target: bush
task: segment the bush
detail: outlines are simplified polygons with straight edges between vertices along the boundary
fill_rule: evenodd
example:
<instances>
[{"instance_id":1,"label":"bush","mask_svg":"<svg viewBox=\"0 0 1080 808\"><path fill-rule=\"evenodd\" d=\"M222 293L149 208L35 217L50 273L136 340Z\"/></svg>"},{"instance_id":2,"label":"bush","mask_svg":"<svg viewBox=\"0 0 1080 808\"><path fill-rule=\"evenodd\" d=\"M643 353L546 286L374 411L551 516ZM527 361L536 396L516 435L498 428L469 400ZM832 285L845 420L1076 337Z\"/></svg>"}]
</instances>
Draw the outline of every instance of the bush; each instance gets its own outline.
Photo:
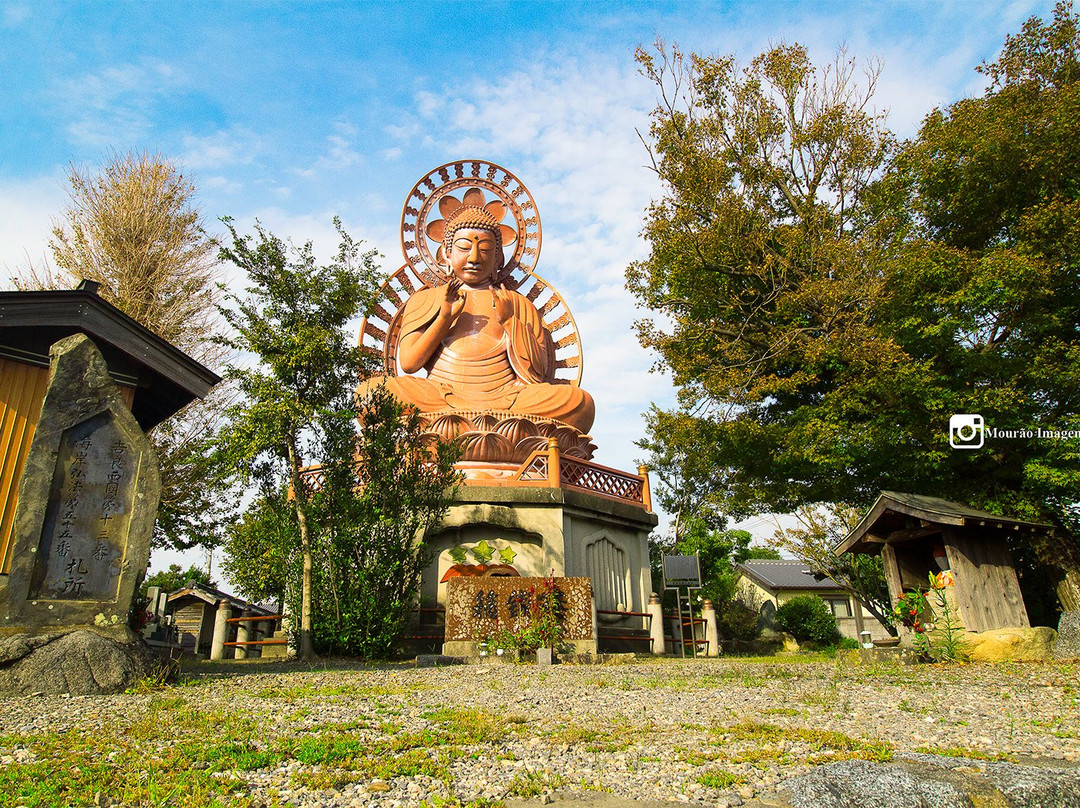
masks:
<instances>
[{"instance_id":1,"label":"bush","mask_svg":"<svg viewBox=\"0 0 1080 808\"><path fill-rule=\"evenodd\" d=\"M761 631L758 612L738 599L733 599L719 605L717 610L718 633L722 642L737 641L747 641L755 639L760 635Z\"/></svg>"},{"instance_id":2,"label":"bush","mask_svg":"<svg viewBox=\"0 0 1080 808\"><path fill-rule=\"evenodd\" d=\"M823 646L837 643L841 639L836 622L825 601L813 595L805 595L796 597L785 603L777 609L774 623L777 630L790 633L800 642L811 642Z\"/></svg>"}]
</instances>

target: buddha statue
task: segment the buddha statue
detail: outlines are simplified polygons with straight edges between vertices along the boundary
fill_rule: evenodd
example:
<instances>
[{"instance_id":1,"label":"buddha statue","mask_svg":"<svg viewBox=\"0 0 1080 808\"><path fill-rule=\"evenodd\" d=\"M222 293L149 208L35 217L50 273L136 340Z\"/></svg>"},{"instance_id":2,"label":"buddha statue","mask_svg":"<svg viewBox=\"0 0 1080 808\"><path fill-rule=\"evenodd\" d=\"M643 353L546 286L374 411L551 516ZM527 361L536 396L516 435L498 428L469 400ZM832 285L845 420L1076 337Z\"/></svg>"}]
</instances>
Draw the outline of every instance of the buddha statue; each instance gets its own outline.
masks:
<instances>
[{"instance_id":1,"label":"buddha statue","mask_svg":"<svg viewBox=\"0 0 1080 808\"><path fill-rule=\"evenodd\" d=\"M358 396L371 385L384 384L400 400L417 408L421 413L494 411L551 419L587 433L596 414L592 397L578 386L555 380L555 346L537 308L524 296L497 282L504 263L501 223L484 207L464 203L449 213L443 226L441 257L452 273L446 283L418 290L407 299L401 313L396 358L404 375L375 377L359 385ZM413 375L425 369L427 377Z\"/></svg>"}]
</instances>

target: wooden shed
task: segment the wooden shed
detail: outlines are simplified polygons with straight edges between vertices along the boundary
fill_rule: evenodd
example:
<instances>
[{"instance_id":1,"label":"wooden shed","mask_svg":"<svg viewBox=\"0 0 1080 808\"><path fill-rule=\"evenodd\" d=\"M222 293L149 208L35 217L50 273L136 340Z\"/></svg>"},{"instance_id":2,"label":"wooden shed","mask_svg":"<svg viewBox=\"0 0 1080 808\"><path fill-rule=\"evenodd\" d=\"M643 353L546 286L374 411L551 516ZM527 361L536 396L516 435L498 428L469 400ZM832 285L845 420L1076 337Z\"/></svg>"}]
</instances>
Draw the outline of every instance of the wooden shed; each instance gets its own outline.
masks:
<instances>
[{"instance_id":1,"label":"wooden shed","mask_svg":"<svg viewBox=\"0 0 1080 808\"><path fill-rule=\"evenodd\" d=\"M1008 547L1009 538L1052 533L1052 526L1002 517L936 497L885 491L860 522L833 550L838 555L845 552L881 555L890 595L893 602L909 589L927 590L929 573L952 569L955 580L949 603L955 603L958 619L971 632L1010 627L1029 627L1029 621Z\"/></svg>"},{"instance_id":2,"label":"wooden shed","mask_svg":"<svg viewBox=\"0 0 1080 808\"><path fill-rule=\"evenodd\" d=\"M272 634L277 616L271 610L212 587L189 581L184 587L169 594L167 601L167 610L177 631L177 642L186 652L210 656L214 632L216 615L220 604L225 601L235 616L267 617L272 619L265 621L252 621L249 632L253 639L263 639ZM236 642L239 625L234 622L229 626L225 642ZM258 656L258 648L248 653Z\"/></svg>"}]
</instances>

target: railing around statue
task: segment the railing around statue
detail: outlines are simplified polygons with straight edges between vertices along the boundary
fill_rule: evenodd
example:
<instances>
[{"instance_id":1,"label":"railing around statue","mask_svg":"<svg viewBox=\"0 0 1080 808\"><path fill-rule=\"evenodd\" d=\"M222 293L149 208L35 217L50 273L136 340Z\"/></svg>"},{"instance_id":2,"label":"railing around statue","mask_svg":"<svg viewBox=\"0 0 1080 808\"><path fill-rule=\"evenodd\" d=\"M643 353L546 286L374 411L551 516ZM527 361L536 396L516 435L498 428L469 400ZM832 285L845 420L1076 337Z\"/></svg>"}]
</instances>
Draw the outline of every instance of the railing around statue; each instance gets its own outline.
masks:
<instances>
[{"instance_id":1,"label":"railing around statue","mask_svg":"<svg viewBox=\"0 0 1080 808\"><path fill-rule=\"evenodd\" d=\"M562 454L553 438L547 448L534 451L510 478L504 478L505 482L515 486L548 487L563 487L582 491L642 507L647 511L651 510L651 501L646 467L641 466L637 475ZM311 466L300 471L301 481L309 491L320 491L326 471L320 466ZM466 479L464 484L490 485L494 481L487 479L473 481Z\"/></svg>"},{"instance_id":2,"label":"railing around statue","mask_svg":"<svg viewBox=\"0 0 1080 808\"><path fill-rule=\"evenodd\" d=\"M564 487L578 490L633 504L651 511L650 495L646 468L641 466L637 475L600 465L583 459L562 455L555 446L551 445L547 449L537 450L522 464L512 478L513 484L553 487Z\"/></svg>"}]
</instances>

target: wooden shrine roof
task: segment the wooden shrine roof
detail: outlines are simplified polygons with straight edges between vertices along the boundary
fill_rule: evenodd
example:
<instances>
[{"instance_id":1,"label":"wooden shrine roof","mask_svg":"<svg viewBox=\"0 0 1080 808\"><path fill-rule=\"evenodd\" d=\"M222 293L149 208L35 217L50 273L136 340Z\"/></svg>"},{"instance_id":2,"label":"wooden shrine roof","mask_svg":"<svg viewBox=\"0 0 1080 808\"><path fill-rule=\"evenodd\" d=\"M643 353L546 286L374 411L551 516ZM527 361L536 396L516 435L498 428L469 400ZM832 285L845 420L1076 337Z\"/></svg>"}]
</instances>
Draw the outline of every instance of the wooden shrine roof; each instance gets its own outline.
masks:
<instances>
[{"instance_id":1,"label":"wooden shrine roof","mask_svg":"<svg viewBox=\"0 0 1080 808\"><path fill-rule=\"evenodd\" d=\"M1004 517L937 497L890 491L883 491L858 525L832 548L837 555L848 552L877 554L882 544L911 540L936 531L935 526L974 527L1004 531L1021 531L1031 533L1048 533L1054 531L1051 525ZM919 521L919 528L910 527L912 519Z\"/></svg>"}]
</instances>

